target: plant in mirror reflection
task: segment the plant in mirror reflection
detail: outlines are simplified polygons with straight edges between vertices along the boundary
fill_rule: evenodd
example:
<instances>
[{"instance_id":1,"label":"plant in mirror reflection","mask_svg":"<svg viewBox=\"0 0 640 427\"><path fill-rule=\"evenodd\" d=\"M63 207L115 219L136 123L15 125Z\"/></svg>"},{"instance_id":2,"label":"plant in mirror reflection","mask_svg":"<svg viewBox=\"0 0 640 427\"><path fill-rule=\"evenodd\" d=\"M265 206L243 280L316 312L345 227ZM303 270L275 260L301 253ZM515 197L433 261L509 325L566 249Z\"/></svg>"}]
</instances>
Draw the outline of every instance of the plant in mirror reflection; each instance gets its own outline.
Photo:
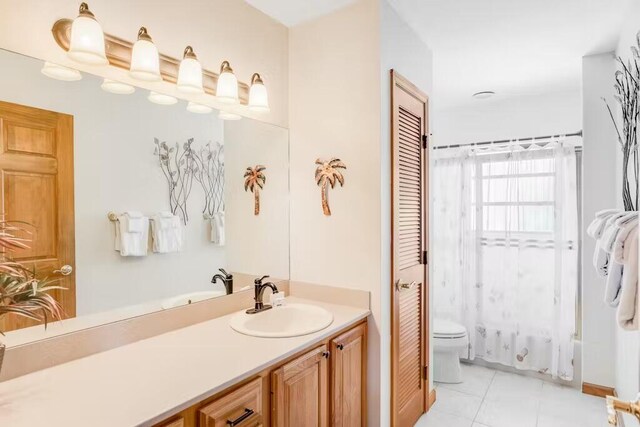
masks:
<instances>
[{"instance_id":1,"label":"plant in mirror reflection","mask_svg":"<svg viewBox=\"0 0 640 427\"><path fill-rule=\"evenodd\" d=\"M169 195L169 205L172 213L181 217L185 225L188 221L188 215L187 202L193 186L194 177L199 173L200 167L195 151L192 147L194 139L190 138L185 143L181 144L177 143L172 147L165 142L160 142L158 138L154 138L155 149L153 154L157 156L162 171L168 183Z\"/></svg>"},{"instance_id":2,"label":"plant in mirror reflection","mask_svg":"<svg viewBox=\"0 0 640 427\"><path fill-rule=\"evenodd\" d=\"M63 316L63 310L60 303L49 293L56 290L66 290L66 288L56 285L58 279L41 278L37 277L35 269L29 268L25 265L12 259L11 254L16 251L30 251L31 234L24 223L1 220L0 225L0 318L6 315L12 314L42 323L46 326L51 319L60 320ZM4 334L1 327L0 334Z\"/></svg>"}]
</instances>

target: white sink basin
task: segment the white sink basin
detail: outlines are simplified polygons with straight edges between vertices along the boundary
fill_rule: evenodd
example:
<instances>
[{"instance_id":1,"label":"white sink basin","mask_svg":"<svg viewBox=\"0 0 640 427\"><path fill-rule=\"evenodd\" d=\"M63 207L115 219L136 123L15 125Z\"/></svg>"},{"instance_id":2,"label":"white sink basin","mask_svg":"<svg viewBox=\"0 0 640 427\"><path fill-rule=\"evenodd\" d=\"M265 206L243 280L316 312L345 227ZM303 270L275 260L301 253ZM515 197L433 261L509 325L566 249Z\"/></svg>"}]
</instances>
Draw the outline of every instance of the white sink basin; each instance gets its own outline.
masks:
<instances>
[{"instance_id":1,"label":"white sink basin","mask_svg":"<svg viewBox=\"0 0 640 427\"><path fill-rule=\"evenodd\" d=\"M225 295L227 293L224 291L203 291L201 292L197 292L179 295L162 301L161 305L162 309L167 309L189 304L197 302L216 297Z\"/></svg>"},{"instance_id":2,"label":"white sink basin","mask_svg":"<svg viewBox=\"0 0 640 427\"><path fill-rule=\"evenodd\" d=\"M229 319L229 324L234 330L243 334L258 337L291 337L305 335L319 331L329 326L333 321L333 314L325 309L317 306L305 304L297 304L293 303L278 307L256 314L248 314L244 311L237 313Z\"/></svg>"}]
</instances>

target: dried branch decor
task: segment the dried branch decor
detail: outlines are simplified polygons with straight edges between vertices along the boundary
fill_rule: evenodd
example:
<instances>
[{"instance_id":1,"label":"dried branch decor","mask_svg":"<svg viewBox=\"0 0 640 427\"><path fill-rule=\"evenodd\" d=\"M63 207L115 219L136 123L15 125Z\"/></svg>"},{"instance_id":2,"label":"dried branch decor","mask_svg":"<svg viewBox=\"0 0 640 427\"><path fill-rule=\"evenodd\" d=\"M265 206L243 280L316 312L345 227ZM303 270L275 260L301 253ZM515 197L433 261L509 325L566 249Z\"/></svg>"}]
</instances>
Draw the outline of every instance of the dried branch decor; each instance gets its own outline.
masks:
<instances>
[{"instance_id":1,"label":"dried branch decor","mask_svg":"<svg viewBox=\"0 0 640 427\"><path fill-rule=\"evenodd\" d=\"M625 211L634 211L638 209L638 197L639 193L638 184L639 170L638 147L638 126L640 111L640 31L636 34L636 46L631 46L632 58L626 62L620 57L616 58L621 68L614 73L616 82L614 86L616 92L615 99L620 106L622 117L622 129L618 126L618 122L609 104L605 101L608 111L616 129L619 143L623 154L623 199ZM629 171L631 165L635 182L635 195L631 195L631 188L629 178Z\"/></svg>"},{"instance_id":2,"label":"dried branch decor","mask_svg":"<svg viewBox=\"0 0 640 427\"><path fill-rule=\"evenodd\" d=\"M260 209L260 190L263 189L266 182L266 177L263 172L267 168L262 165L257 165L253 168L247 167L246 171L244 175L245 180L244 183L244 187L245 191L250 190L254 195L254 215L259 215Z\"/></svg>"},{"instance_id":3,"label":"dried branch decor","mask_svg":"<svg viewBox=\"0 0 640 427\"><path fill-rule=\"evenodd\" d=\"M332 214L331 213L328 201L328 184L330 184L331 188L335 188L336 181L342 186L344 185L344 178L341 171L338 169L346 169L346 165L341 160L333 157L330 161L324 161L317 159L315 163L318 166L315 173L316 184L321 187L322 206L324 215L329 216Z\"/></svg>"}]
</instances>

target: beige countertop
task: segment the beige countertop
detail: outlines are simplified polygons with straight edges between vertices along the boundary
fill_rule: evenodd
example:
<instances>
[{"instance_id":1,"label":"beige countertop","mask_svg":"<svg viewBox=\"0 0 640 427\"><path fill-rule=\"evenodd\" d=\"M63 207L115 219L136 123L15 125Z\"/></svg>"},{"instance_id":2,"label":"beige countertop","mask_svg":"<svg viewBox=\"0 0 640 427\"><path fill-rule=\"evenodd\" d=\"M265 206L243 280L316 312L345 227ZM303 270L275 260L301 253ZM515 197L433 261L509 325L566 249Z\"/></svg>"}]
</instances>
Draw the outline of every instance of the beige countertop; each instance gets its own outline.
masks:
<instances>
[{"instance_id":1,"label":"beige countertop","mask_svg":"<svg viewBox=\"0 0 640 427\"><path fill-rule=\"evenodd\" d=\"M355 323L368 316L369 310L288 297L288 301L314 304L328 309L334 316L333 324L321 331L300 337L284 338L261 338L246 336L233 331L228 324L228 315L157 336L0 383L0 426L29 427L40 425L67 427L83 426L102 427L151 425L220 391Z\"/></svg>"}]
</instances>

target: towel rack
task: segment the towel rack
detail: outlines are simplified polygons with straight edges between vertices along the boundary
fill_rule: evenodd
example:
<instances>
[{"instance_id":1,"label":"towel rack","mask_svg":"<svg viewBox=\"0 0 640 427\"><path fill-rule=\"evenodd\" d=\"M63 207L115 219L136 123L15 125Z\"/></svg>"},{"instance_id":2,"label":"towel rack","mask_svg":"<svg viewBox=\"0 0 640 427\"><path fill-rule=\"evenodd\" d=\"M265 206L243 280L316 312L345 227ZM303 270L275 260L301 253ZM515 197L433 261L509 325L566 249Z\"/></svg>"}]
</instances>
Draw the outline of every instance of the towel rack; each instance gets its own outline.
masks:
<instances>
[{"instance_id":1,"label":"towel rack","mask_svg":"<svg viewBox=\"0 0 640 427\"><path fill-rule=\"evenodd\" d=\"M112 211L108 212L107 216L110 222L117 222L119 214L116 213ZM153 219L152 217L148 217L149 221L153 221Z\"/></svg>"}]
</instances>

